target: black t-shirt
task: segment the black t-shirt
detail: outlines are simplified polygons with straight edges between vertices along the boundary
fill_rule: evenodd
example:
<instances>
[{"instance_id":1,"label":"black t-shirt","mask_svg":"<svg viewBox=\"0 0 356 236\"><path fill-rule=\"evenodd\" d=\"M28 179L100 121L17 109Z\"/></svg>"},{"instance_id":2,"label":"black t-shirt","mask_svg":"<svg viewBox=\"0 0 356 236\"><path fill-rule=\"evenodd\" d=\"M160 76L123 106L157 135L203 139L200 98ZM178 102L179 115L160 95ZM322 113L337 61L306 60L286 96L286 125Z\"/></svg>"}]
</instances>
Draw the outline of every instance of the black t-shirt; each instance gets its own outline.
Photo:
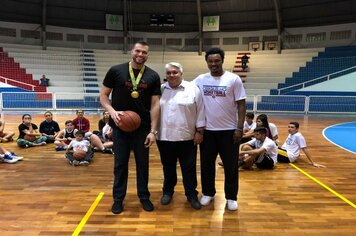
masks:
<instances>
[{"instance_id":1,"label":"black t-shirt","mask_svg":"<svg viewBox=\"0 0 356 236\"><path fill-rule=\"evenodd\" d=\"M132 98L131 95L133 85L132 85L129 73L129 63L125 63L111 67L104 78L103 85L109 88L112 88L112 105L115 110L120 111L130 110L138 113L141 118L141 128L149 130L151 123L150 115L151 105L151 97L155 95L161 95L160 82L160 78L158 74L150 68L146 66L142 77L137 87L138 87L139 97L137 98ZM134 70L133 69L136 78L140 70ZM109 124L114 127L112 119Z\"/></svg>"},{"instance_id":2,"label":"black t-shirt","mask_svg":"<svg viewBox=\"0 0 356 236\"><path fill-rule=\"evenodd\" d=\"M21 123L18 127L19 133L19 137L17 138L22 139L23 139L26 134L22 131L25 130L29 130L29 127L22 123L22 125ZM31 123L32 127L33 130L37 130L38 129L37 125Z\"/></svg>"},{"instance_id":3,"label":"black t-shirt","mask_svg":"<svg viewBox=\"0 0 356 236\"><path fill-rule=\"evenodd\" d=\"M47 122L46 120L42 122L41 121L40 128L40 133L44 133L48 135L54 135L55 133L60 131L60 130L59 126L57 122L52 120L51 122Z\"/></svg>"},{"instance_id":4,"label":"black t-shirt","mask_svg":"<svg viewBox=\"0 0 356 236\"><path fill-rule=\"evenodd\" d=\"M102 132L102 130L106 124L106 122L102 119L100 120L99 120L98 124L99 132Z\"/></svg>"}]
</instances>

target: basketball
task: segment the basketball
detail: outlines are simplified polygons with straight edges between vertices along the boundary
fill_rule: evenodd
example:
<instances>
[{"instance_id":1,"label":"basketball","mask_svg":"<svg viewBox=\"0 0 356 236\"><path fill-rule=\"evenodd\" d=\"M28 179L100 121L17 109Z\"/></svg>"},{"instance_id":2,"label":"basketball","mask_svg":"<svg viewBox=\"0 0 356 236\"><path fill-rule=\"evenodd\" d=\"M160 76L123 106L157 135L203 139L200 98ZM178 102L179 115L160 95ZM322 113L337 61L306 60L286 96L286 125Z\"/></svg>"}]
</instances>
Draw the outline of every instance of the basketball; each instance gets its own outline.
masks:
<instances>
[{"instance_id":1,"label":"basketball","mask_svg":"<svg viewBox=\"0 0 356 236\"><path fill-rule=\"evenodd\" d=\"M26 134L24 137L25 140L28 141L32 142L36 140L36 136L31 136Z\"/></svg>"},{"instance_id":2,"label":"basketball","mask_svg":"<svg viewBox=\"0 0 356 236\"><path fill-rule=\"evenodd\" d=\"M121 119L118 126L121 130L127 132L131 132L135 130L139 127L141 123L141 119L139 115L135 112L133 111L125 111L124 110L123 115L120 115L120 119Z\"/></svg>"},{"instance_id":3,"label":"basketball","mask_svg":"<svg viewBox=\"0 0 356 236\"><path fill-rule=\"evenodd\" d=\"M78 151L74 151L73 156L77 161L79 161L83 160L86 156L87 153L85 151L81 150L76 150Z\"/></svg>"}]
</instances>

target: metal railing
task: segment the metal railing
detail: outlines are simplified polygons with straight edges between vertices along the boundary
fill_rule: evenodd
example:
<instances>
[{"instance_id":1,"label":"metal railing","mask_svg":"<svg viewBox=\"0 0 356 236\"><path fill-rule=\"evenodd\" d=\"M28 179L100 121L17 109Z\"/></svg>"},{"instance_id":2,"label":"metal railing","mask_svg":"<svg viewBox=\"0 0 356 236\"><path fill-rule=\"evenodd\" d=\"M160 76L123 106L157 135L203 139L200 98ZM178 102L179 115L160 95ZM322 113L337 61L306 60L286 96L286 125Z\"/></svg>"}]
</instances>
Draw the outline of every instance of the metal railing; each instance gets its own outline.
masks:
<instances>
[{"instance_id":1,"label":"metal railing","mask_svg":"<svg viewBox=\"0 0 356 236\"><path fill-rule=\"evenodd\" d=\"M246 99L246 104L247 110L257 113L278 113L289 114L298 113L302 114L323 113L356 114L356 96L331 96L327 95L323 96L277 95L259 95L257 96L248 96ZM101 112L102 109L98 95L87 93L42 93L24 92L20 93L12 92L4 92L0 94L0 111L42 111L46 110L61 111L81 109Z\"/></svg>"}]
</instances>

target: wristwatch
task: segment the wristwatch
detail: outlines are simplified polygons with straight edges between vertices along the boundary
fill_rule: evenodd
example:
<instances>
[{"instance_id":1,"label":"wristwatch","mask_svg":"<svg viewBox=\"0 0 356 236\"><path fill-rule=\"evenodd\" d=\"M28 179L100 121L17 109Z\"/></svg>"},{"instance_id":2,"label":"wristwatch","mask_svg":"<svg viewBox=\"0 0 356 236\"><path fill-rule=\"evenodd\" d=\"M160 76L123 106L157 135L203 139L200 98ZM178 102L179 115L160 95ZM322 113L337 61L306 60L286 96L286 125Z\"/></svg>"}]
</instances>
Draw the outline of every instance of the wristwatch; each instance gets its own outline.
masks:
<instances>
[{"instance_id":1,"label":"wristwatch","mask_svg":"<svg viewBox=\"0 0 356 236\"><path fill-rule=\"evenodd\" d=\"M154 134L152 135L157 135L158 133L158 131L156 130L151 130L150 133Z\"/></svg>"}]
</instances>

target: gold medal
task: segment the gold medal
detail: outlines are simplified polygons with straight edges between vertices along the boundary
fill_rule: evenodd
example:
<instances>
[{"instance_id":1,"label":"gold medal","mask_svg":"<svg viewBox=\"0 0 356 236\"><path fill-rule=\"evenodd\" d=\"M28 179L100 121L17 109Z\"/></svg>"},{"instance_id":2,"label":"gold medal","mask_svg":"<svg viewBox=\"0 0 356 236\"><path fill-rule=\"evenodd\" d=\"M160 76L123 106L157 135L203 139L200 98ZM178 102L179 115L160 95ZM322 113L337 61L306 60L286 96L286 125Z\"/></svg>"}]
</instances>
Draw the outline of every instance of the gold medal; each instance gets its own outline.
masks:
<instances>
[{"instance_id":1,"label":"gold medal","mask_svg":"<svg viewBox=\"0 0 356 236\"><path fill-rule=\"evenodd\" d=\"M139 96L139 92L135 91L132 91L131 93L131 97L137 99Z\"/></svg>"},{"instance_id":2,"label":"gold medal","mask_svg":"<svg viewBox=\"0 0 356 236\"><path fill-rule=\"evenodd\" d=\"M132 88L131 97L135 99L137 99L139 96L139 92L137 91L140 80L142 78L145 68L145 66L143 65L137 77L138 78L135 78L132 66L131 65L131 61L129 64L129 69L130 79L132 83Z\"/></svg>"}]
</instances>

